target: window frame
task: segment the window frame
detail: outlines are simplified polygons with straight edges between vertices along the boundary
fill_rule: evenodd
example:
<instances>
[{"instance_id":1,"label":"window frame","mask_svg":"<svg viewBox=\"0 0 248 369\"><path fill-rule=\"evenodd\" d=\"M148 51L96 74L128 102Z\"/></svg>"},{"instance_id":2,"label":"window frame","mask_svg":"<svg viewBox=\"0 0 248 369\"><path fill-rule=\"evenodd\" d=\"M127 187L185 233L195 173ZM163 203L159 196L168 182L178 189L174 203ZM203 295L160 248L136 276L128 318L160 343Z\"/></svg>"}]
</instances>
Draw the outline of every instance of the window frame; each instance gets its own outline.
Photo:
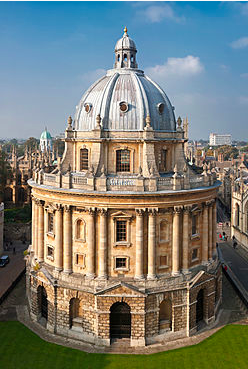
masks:
<instances>
[{"instance_id":1,"label":"window frame","mask_svg":"<svg viewBox=\"0 0 248 369\"><path fill-rule=\"evenodd\" d=\"M47 244L46 247L46 259L51 260L49 261L54 261L54 246L53 246L49 244ZM52 253L53 254L49 255L49 249L53 250L52 251Z\"/></svg>"},{"instance_id":2,"label":"window frame","mask_svg":"<svg viewBox=\"0 0 248 369\"><path fill-rule=\"evenodd\" d=\"M113 223L112 231L113 239L113 245L114 247L121 246L130 247L131 245L131 223L133 219L133 217L132 215L128 215L124 213L120 212L116 213L111 215ZM117 222L119 221L125 221L126 223L126 241L117 241Z\"/></svg>"},{"instance_id":3,"label":"window frame","mask_svg":"<svg viewBox=\"0 0 248 369\"><path fill-rule=\"evenodd\" d=\"M90 164L89 163L89 149L86 147L81 147L79 153L80 153L79 156L79 164L80 170L81 172L88 171L89 169ZM87 151L87 168L85 167L84 169L82 166L82 153L83 151Z\"/></svg>"},{"instance_id":4,"label":"window frame","mask_svg":"<svg viewBox=\"0 0 248 369\"><path fill-rule=\"evenodd\" d=\"M74 264L75 266L80 268L83 269L86 267L86 254L84 253L79 252L75 252L74 255ZM78 263L78 256L82 256L83 258L83 263L81 264Z\"/></svg>"},{"instance_id":5,"label":"window frame","mask_svg":"<svg viewBox=\"0 0 248 369\"><path fill-rule=\"evenodd\" d=\"M114 261L114 268L113 268L115 272L128 271L130 270L130 257L125 255L117 255L113 257ZM121 267L117 268L117 259L126 259L126 265L125 267Z\"/></svg>"}]
</instances>

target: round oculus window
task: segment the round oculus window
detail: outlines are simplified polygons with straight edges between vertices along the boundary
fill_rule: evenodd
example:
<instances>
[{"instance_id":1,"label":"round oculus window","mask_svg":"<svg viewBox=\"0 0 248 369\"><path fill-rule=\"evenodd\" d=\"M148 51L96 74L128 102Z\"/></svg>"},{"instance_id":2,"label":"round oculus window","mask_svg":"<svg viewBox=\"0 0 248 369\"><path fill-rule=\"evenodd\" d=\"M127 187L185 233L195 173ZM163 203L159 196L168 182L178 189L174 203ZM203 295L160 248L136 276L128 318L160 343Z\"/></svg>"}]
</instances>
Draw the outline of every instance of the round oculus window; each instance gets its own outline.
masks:
<instances>
[{"instance_id":1,"label":"round oculus window","mask_svg":"<svg viewBox=\"0 0 248 369\"><path fill-rule=\"evenodd\" d=\"M128 103L124 102L120 102L120 104L119 104L121 112L127 112L128 110Z\"/></svg>"},{"instance_id":2,"label":"round oculus window","mask_svg":"<svg viewBox=\"0 0 248 369\"><path fill-rule=\"evenodd\" d=\"M88 103L86 103L85 105L84 103L85 112L88 113L89 113L92 107L92 105Z\"/></svg>"},{"instance_id":3,"label":"round oculus window","mask_svg":"<svg viewBox=\"0 0 248 369\"><path fill-rule=\"evenodd\" d=\"M159 114L162 114L164 111L164 107L166 106L162 103L160 103L159 102L158 107Z\"/></svg>"}]
</instances>

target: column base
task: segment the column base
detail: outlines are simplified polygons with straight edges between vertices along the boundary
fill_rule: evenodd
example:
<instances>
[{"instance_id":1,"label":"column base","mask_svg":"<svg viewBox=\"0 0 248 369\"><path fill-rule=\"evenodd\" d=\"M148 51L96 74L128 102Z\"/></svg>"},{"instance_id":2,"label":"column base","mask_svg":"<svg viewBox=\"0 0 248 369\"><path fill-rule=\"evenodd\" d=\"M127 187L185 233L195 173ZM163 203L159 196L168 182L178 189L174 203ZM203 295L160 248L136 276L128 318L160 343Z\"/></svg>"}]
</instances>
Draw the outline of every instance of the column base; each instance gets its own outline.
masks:
<instances>
[{"instance_id":1,"label":"column base","mask_svg":"<svg viewBox=\"0 0 248 369\"><path fill-rule=\"evenodd\" d=\"M158 277L154 274L150 275L147 275L147 280L156 280L157 278Z\"/></svg>"},{"instance_id":2,"label":"column base","mask_svg":"<svg viewBox=\"0 0 248 369\"><path fill-rule=\"evenodd\" d=\"M102 276L98 276L97 279L98 280L107 280L108 279L107 275L100 275Z\"/></svg>"},{"instance_id":3,"label":"column base","mask_svg":"<svg viewBox=\"0 0 248 369\"><path fill-rule=\"evenodd\" d=\"M71 274L72 273L72 269L65 269L64 268L63 273L67 274Z\"/></svg>"},{"instance_id":4,"label":"column base","mask_svg":"<svg viewBox=\"0 0 248 369\"><path fill-rule=\"evenodd\" d=\"M94 274L96 273L88 273L87 275L86 273L86 278L89 279L94 279L96 275Z\"/></svg>"},{"instance_id":5,"label":"column base","mask_svg":"<svg viewBox=\"0 0 248 369\"><path fill-rule=\"evenodd\" d=\"M190 273L189 269L182 269L182 273L185 275L190 274Z\"/></svg>"},{"instance_id":6,"label":"column base","mask_svg":"<svg viewBox=\"0 0 248 369\"><path fill-rule=\"evenodd\" d=\"M180 271L175 271L171 273L173 277L174 276L175 277L180 275Z\"/></svg>"},{"instance_id":7,"label":"column base","mask_svg":"<svg viewBox=\"0 0 248 369\"><path fill-rule=\"evenodd\" d=\"M55 271L60 272L63 270L61 267L55 267Z\"/></svg>"},{"instance_id":8,"label":"column base","mask_svg":"<svg viewBox=\"0 0 248 369\"><path fill-rule=\"evenodd\" d=\"M142 276L135 276L134 279L137 280L144 280L145 279L144 275L140 275Z\"/></svg>"}]
</instances>

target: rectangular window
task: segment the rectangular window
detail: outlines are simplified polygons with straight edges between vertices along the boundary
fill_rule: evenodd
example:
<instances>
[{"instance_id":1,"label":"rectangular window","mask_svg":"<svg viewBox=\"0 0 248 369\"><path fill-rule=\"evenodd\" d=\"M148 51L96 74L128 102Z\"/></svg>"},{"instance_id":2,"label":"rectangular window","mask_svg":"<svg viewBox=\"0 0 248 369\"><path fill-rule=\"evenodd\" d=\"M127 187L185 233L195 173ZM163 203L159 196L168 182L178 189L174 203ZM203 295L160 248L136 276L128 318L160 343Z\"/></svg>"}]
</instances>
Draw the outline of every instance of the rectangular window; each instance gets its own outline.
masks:
<instances>
[{"instance_id":1,"label":"rectangular window","mask_svg":"<svg viewBox=\"0 0 248 369\"><path fill-rule=\"evenodd\" d=\"M54 260L54 250L52 246L47 246L47 258L53 260Z\"/></svg>"},{"instance_id":2,"label":"rectangular window","mask_svg":"<svg viewBox=\"0 0 248 369\"><path fill-rule=\"evenodd\" d=\"M126 221L118 220L116 222L116 241L119 242L123 241L127 241L127 223Z\"/></svg>"},{"instance_id":3,"label":"rectangular window","mask_svg":"<svg viewBox=\"0 0 248 369\"><path fill-rule=\"evenodd\" d=\"M194 260L198 258L198 248L196 248L192 250L192 260Z\"/></svg>"},{"instance_id":4,"label":"rectangular window","mask_svg":"<svg viewBox=\"0 0 248 369\"><path fill-rule=\"evenodd\" d=\"M119 172L130 172L130 151L128 150L117 150L116 153L116 171Z\"/></svg>"},{"instance_id":5,"label":"rectangular window","mask_svg":"<svg viewBox=\"0 0 248 369\"><path fill-rule=\"evenodd\" d=\"M160 256L160 266L167 266L168 265L167 262L167 256Z\"/></svg>"},{"instance_id":6,"label":"rectangular window","mask_svg":"<svg viewBox=\"0 0 248 369\"><path fill-rule=\"evenodd\" d=\"M81 254L76 254L76 264L80 266L84 266L84 258L85 256Z\"/></svg>"},{"instance_id":7,"label":"rectangular window","mask_svg":"<svg viewBox=\"0 0 248 369\"><path fill-rule=\"evenodd\" d=\"M198 234L197 233L197 217L196 215L192 215L192 235Z\"/></svg>"},{"instance_id":8,"label":"rectangular window","mask_svg":"<svg viewBox=\"0 0 248 369\"><path fill-rule=\"evenodd\" d=\"M88 150L86 149L81 149L80 152L80 170L88 170Z\"/></svg>"},{"instance_id":9,"label":"rectangular window","mask_svg":"<svg viewBox=\"0 0 248 369\"><path fill-rule=\"evenodd\" d=\"M49 232L53 233L54 231L54 217L53 213L48 213L48 232Z\"/></svg>"},{"instance_id":10,"label":"rectangular window","mask_svg":"<svg viewBox=\"0 0 248 369\"><path fill-rule=\"evenodd\" d=\"M127 258L116 258L116 267L115 265L116 269L128 268L127 267Z\"/></svg>"}]
</instances>

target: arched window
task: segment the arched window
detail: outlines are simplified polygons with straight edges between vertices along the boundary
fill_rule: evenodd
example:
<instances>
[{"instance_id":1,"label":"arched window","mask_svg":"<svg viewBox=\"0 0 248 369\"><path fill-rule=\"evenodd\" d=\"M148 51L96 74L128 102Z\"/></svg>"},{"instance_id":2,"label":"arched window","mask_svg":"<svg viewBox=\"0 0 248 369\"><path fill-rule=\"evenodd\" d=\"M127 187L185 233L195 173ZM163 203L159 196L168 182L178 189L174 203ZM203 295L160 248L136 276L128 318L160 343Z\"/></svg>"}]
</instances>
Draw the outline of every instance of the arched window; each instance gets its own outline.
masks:
<instances>
[{"instance_id":1,"label":"arched window","mask_svg":"<svg viewBox=\"0 0 248 369\"><path fill-rule=\"evenodd\" d=\"M235 211L235 220L236 220L235 224L238 228L240 224L240 209L238 204L236 202Z\"/></svg>"},{"instance_id":2,"label":"arched window","mask_svg":"<svg viewBox=\"0 0 248 369\"><path fill-rule=\"evenodd\" d=\"M169 225L167 221L163 220L160 224L160 228L159 231L160 229L159 236L160 242L164 242L169 240Z\"/></svg>"},{"instance_id":3,"label":"arched window","mask_svg":"<svg viewBox=\"0 0 248 369\"><path fill-rule=\"evenodd\" d=\"M85 227L86 227L85 222L83 219L78 219L76 223L76 239L80 240L85 241L85 230L86 232Z\"/></svg>"},{"instance_id":4,"label":"arched window","mask_svg":"<svg viewBox=\"0 0 248 369\"><path fill-rule=\"evenodd\" d=\"M74 322L73 320L78 317L79 317L80 313L79 311L80 303L79 299L77 298L73 298L70 300L69 307L69 312L70 326L71 328L74 324Z\"/></svg>"},{"instance_id":5,"label":"arched window","mask_svg":"<svg viewBox=\"0 0 248 369\"><path fill-rule=\"evenodd\" d=\"M172 305L170 300L168 298L167 300L163 300L160 304L159 309L159 329L162 330L171 330L172 328Z\"/></svg>"},{"instance_id":6,"label":"arched window","mask_svg":"<svg viewBox=\"0 0 248 369\"><path fill-rule=\"evenodd\" d=\"M120 55L118 53L118 58L117 59L119 63L120 60Z\"/></svg>"},{"instance_id":7,"label":"arched window","mask_svg":"<svg viewBox=\"0 0 248 369\"><path fill-rule=\"evenodd\" d=\"M122 150L117 150L116 153L116 171L119 172L130 172L130 151L126 149Z\"/></svg>"},{"instance_id":8,"label":"arched window","mask_svg":"<svg viewBox=\"0 0 248 369\"><path fill-rule=\"evenodd\" d=\"M13 192L11 188L10 187L6 187L8 188L5 188L4 195L4 201L12 201L13 199Z\"/></svg>"},{"instance_id":9,"label":"arched window","mask_svg":"<svg viewBox=\"0 0 248 369\"><path fill-rule=\"evenodd\" d=\"M80 170L88 170L88 149L85 148L80 150Z\"/></svg>"},{"instance_id":10,"label":"arched window","mask_svg":"<svg viewBox=\"0 0 248 369\"><path fill-rule=\"evenodd\" d=\"M39 287L38 285L37 293L38 307L39 313L41 318L45 318L47 321L48 315L48 304L47 295L46 291L44 287L40 285Z\"/></svg>"},{"instance_id":11,"label":"arched window","mask_svg":"<svg viewBox=\"0 0 248 369\"><path fill-rule=\"evenodd\" d=\"M127 61L127 54L124 54L124 61Z\"/></svg>"}]
</instances>

